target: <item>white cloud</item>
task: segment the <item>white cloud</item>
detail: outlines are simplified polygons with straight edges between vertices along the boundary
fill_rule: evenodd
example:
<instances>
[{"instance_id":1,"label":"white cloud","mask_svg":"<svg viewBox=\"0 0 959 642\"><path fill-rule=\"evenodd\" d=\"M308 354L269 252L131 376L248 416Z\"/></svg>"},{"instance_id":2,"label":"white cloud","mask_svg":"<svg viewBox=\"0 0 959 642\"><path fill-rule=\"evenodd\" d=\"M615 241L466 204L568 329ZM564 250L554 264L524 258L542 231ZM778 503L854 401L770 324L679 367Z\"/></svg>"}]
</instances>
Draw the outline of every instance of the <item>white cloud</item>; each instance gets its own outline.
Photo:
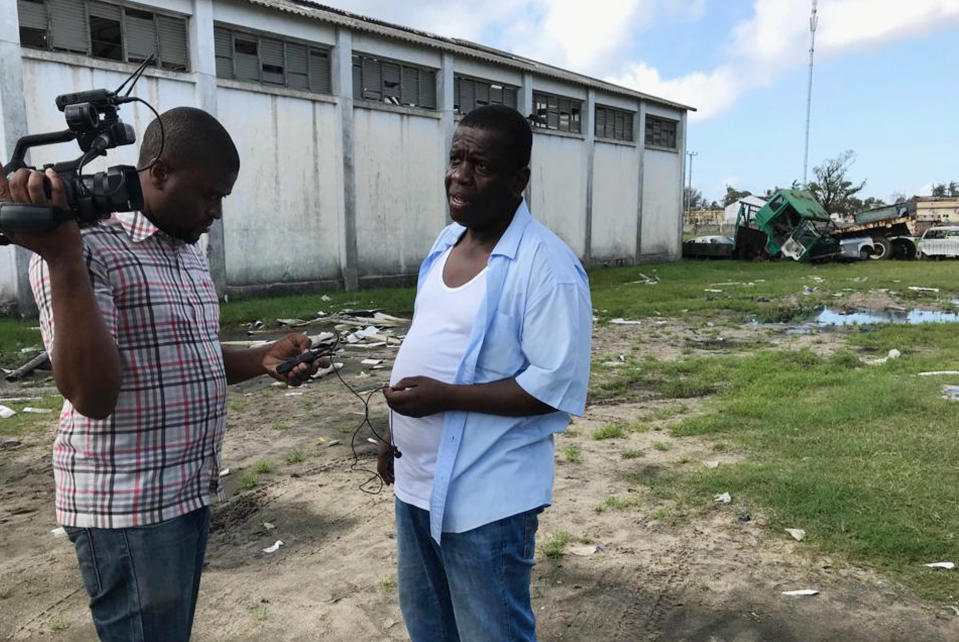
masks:
<instances>
[{"instance_id":1,"label":"white cloud","mask_svg":"<svg viewBox=\"0 0 959 642\"><path fill-rule=\"evenodd\" d=\"M392 0L323 0L326 4L439 34L473 40L579 72L603 76L609 81L698 107L691 119L703 120L717 116L732 108L746 91L772 83L783 72L805 64L808 59L808 30L809 0L753 0L753 16L733 27L720 47L722 62L711 69L698 70L676 78L663 78L657 70L641 60L624 61L636 38L661 20L698 20L706 14L707 0L592 0L586 11L581 0L485 0L482 4L469 0L420 0L411 3ZM862 49L876 48L895 41L923 35L959 25L959 0L820 0L816 53L817 61ZM723 11L721 4L715 4L713 11Z\"/></svg>"},{"instance_id":2,"label":"white cloud","mask_svg":"<svg viewBox=\"0 0 959 642\"><path fill-rule=\"evenodd\" d=\"M772 83L784 71L805 64L808 60L810 3L806 0L754 0L754 16L734 27L723 49L726 62L708 71L698 71L673 79L664 79L641 61L629 63L622 72L613 76L611 81L698 107L699 111L690 117L694 120L703 120L720 115L732 107L745 91ZM819 4L819 18L816 39L816 60L827 59L854 51L878 47L902 39L919 36L959 25L959 3L955 0L825 0Z\"/></svg>"}]
</instances>

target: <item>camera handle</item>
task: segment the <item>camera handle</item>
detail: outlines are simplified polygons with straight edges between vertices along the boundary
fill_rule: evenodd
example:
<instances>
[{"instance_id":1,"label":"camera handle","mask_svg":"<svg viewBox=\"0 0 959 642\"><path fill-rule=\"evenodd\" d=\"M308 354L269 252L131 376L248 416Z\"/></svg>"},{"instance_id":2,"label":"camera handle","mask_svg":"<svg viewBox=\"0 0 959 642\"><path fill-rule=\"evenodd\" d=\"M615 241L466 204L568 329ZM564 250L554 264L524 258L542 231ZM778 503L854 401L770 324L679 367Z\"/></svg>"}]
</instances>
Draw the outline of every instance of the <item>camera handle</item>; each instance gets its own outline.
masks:
<instances>
[{"instance_id":1,"label":"camera handle","mask_svg":"<svg viewBox=\"0 0 959 642\"><path fill-rule=\"evenodd\" d=\"M45 233L51 231L61 224L74 218L72 212L47 206L9 203L0 203L0 230L6 230L31 234ZM0 233L0 245L9 245L11 241Z\"/></svg>"}]
</instances>

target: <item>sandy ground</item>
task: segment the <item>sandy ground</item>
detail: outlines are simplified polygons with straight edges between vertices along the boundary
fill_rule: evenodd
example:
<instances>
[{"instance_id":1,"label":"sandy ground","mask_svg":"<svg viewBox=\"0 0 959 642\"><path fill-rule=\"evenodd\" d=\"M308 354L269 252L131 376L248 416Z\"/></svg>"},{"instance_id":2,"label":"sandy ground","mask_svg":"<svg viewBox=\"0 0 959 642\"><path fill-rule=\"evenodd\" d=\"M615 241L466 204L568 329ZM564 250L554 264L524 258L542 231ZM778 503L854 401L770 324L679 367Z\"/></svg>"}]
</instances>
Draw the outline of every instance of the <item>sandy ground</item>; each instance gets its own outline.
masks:
<instances>
[{"instance_id":1,"label":"sandy ground","mask_svg":"<svg viewBox=\"0 0 959 642\"><path fill-rule=\"evenodd\" d=\"M716 453L700 438L673 438L664 429L630 434L621 439L591 440L590 431L611 422L636 418L676 402L652 398L592 407L571 426L572 434L558 437L554 506L541 515L539 544L561 530L574 536L565 555L539 558L534 576L533 599L540 640L681 641L910 641L959 640L959 614L921 601L873 571L823 556L807 545L763 528L763 514L754 508L747 523L736 519L742 507L735 503L677 520L664 517L669 508L624 473L650 479L713 459L725 464L745 456L735 452ZM216 507L194 635L199 642L335 640L407 640L395 589L395 533L390 490L370 495L359 490L370 474L351 470L350 436L362 416L362 406L332 377L293 391L259 380L231 389L230 428L225 446L227 500ZM0 455L0 639L95 640L71 543L54 535L53 486L48 452L54 426L23 439L23 445ZM782 326L718 326L655 318L637 326L608 326L596 331L596 360L678 357L681 353L734 353L760 343L830 352L843 344L840 332L793 336ZM371 390L385 380L389 369L361 373L357 363L371 351L344 353L344 377L359 390ZM254 489L242 489L240 480L262 460L274 465ZM358 440L359 467L375 467L365 433ZM629 501L627 509L596 511L596 507L611 494ZM386 406L377 398L371 406L374 425L385 424ZM815 597L783 597L782 590L818 588ZM559 453L572 446L580 448L581 462L567 462ZM286 544L272 555L260 551L279 539ZM625 461L620 453L627 448L639 451L639 457ZM287 464L286 455L296 449L304 461ZM687 412L697 412L698 401L683 400ZM395 350L380 349L388 367Z\"/></svg>"}]
</instances>

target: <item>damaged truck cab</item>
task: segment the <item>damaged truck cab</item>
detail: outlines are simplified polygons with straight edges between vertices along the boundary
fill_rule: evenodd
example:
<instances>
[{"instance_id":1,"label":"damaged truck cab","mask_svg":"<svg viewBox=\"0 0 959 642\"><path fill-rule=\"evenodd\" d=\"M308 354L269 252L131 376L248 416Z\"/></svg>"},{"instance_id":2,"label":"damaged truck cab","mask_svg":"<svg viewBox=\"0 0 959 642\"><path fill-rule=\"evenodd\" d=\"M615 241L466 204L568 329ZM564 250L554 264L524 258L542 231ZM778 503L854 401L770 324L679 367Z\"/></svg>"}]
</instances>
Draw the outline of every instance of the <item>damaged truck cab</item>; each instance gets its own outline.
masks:
<instances>
[{"instance_id":1,"label":"damaged truck cab","mask_svg":"<svg viewBox=\"0 0 959 642\"><path fill-rule=\"evenodd\" d=\"M798 190L782 189L777 191L765 205L757 210L741 206L737 223L735 255L741 258L776 257L780 255L799 261L811 261L832 259L842 252L839 241L831 235L833 224L829 215L810 193Z\"/></svg>"}]
</instances>

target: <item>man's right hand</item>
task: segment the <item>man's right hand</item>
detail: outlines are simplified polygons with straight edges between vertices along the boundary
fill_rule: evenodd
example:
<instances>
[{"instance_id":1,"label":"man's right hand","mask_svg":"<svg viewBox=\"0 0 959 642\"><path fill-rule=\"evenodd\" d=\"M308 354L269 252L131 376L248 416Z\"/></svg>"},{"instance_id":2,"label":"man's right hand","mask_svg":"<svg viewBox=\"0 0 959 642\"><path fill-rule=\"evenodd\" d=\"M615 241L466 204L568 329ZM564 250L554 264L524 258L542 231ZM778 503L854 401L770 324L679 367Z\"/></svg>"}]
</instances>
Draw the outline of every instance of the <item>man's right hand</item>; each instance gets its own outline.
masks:
<instances>
[{"instance_id":1,"label":"man's right hand","mask_svg":"<svg viewBox=\"0 0 959 642\"><path fill-rule=\"evenodd\" d=\"M65 210L69 209L66 197L65 187L59 175L50 168L44 173L36 170L20 169L12 175L8 181L0 170L0 198L2 202L51 206L55 208ZM38 254L51 265L63 259L82 259L82 243L79 228L74 219L61 224L48 233L38 234L18 233L0 229L11 242L26 248ZM44 177L50 181L51 196L47 197L44 190Z\"/></svg>"},{"instance_id":2,"label":"man's right hand","mask_svg":"<svg viewBox=\"0 0 959 642\"><path fill-rule=\"evenodd\" d=\"M392 447L387 443L382 442L378 444L377 472L385 483L389 485L393 484L395 479L394 474L394 457Z\"/></svg>"}]
</instances>

